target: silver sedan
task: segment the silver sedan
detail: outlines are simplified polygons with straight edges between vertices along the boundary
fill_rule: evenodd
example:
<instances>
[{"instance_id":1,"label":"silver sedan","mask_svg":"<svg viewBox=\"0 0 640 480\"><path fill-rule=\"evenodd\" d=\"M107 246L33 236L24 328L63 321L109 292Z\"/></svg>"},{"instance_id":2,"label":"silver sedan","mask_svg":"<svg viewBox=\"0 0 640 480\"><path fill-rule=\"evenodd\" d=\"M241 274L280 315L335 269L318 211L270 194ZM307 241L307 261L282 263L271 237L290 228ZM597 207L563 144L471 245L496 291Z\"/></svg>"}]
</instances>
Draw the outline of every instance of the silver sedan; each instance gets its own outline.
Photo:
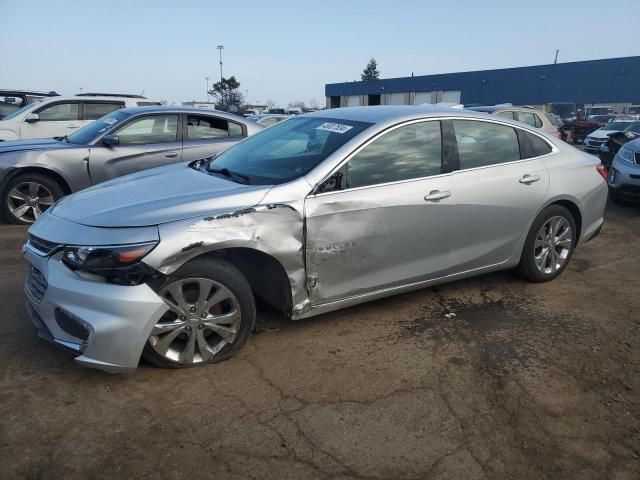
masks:
<instances>
[{"instance_id":1,"label":"silver sedan","mask_svg":"<svg viewBox=\"0 0 640 480\"><path fill-rule=\"evenodd\" d=\"M0 209L10 223L30 224L57 200L65 195L116 177L142 170L178 162L188 162L219 153L264 128L240 117L222 112L181 107L154 106L122 109L111 113L66 136L58 138L0 142Z\"/></svg>"},{"instance_id":2,"label":"silver sedan","mask_svg":"<svg viewBox=\"0 0 640 480\"><path fill-rule=\"evenodd\" d=\"M256 297L274 306L294 321L382 297L497 270L514 269L532 282L552 281L565 269L575 248L599 235L607 197L606 172L597 159L529 125L478 113L432 108L385 106L335 109L295 117L267 129L215 157L198 162L164 167L113 180L62 199L32 225L24 253L32 268L25 285L30 315L42 336L73 351L79 364L114 372L134 371L142 354L151 364L174 369L226 360L244 344L254 327Z\"/></svg>"}]
</instances>

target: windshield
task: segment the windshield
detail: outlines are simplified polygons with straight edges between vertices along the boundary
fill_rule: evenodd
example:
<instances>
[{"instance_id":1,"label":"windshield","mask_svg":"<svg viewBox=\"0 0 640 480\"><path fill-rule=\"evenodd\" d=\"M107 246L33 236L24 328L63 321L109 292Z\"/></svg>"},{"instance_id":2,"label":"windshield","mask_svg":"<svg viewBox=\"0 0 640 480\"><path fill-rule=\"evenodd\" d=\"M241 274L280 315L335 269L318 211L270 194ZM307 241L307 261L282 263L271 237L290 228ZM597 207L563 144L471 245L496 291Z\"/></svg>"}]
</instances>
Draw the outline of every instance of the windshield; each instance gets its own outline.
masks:
<instances>
[{"instance_id":1,"label":"windshield","mask_svg":"<svg viewBox=\"0 0 640 480\"><path fill-rule=\"evenodd\" d=\"M576 109L575 104L552 104L552 111L558 115L563 118L574 117L576 116Z\"/></svg>"},{"instance_id":2,"label":"windshield","mask_svg":"<svg viewBox=\"0 0 640 480\"><path fill-rule=\"evenodd\" d=\"M605 115L611 113L613 113L613 109L609 107L589 107L588 106L587 111L589 115Z\"/></svg>"},{"instance_id":3,"label":"windshield","mask_svg":"<svg viewBox=\"0 0 640 480\"><path fill-rule=\"evenodd\" d=\"M130 116L130 115L121 111L115 111L98 119L73 133L66 138L71 143L81 145L85 145L92 141L96 137L100 135L117 123Z\"/></svg>"},{"instance_id":4,"label":"windshield","mask_svg":"<svg viewBox=\"0 0 640 480\"><path fill-rule=\"evenodd\" d=\"M590 120L601 123L606 123L613 117L611 117L607 115L595 115L590 117Z\"/></svg>"},{"instance_id":5,"label":"windshield","mask_svg":"<svg viewBox=\"0 0 640 480\"><path fill-rule=\"evenodd\" d=\"M372 124L370 123L347 120L315 117L298 117L277 124L245 140L214 158L213 162L209 164L208 170L224 169L249 178L247 183L273 185L287 182L305 175L328 157L333 152Z\"/></svg>"},{"instance_id":6,"label":"windshield","mask_svg":"<svg viewBox=\"0 0 640 480\"><path fill-rule=\"evenodd\" d=\"M640 121L636 122L632 122L628 127L623 130L625 131L629 131L637 133L640 133Z\"/></svg>"},{"instance_id":7,"label":"windshield","mask_svg":"<svg viewBox=\"0 0 640 480\"><path fill-rule=\"evenodd\" d=\"M600 128L600 130L607 131L622 131L629 126L630 126L630 122L618 122L614 121Z\"/></svg>"},{"instance_id":8,"label":"windshield","mask_svg":"<svg viewBox=\"0 0 640 480\"><path fill-rule=\"evenodd\" d=\"M14 118L18 116L24 112L34 107L34 104L27 104L21 108L2 118L2 121L9 120Z\"/></svg>"}]
</instances>

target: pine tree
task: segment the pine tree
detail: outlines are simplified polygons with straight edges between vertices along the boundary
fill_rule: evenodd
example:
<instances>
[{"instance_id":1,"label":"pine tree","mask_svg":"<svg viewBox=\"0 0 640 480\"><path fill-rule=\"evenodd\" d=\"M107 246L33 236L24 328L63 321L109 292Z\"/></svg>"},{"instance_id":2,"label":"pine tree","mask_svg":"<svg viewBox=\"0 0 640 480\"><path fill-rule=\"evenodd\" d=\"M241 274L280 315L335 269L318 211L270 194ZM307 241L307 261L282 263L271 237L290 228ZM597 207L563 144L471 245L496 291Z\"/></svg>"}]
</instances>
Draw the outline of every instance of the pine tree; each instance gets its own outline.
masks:
<instances>
[{"instance_id":1,"label":"pine tree","mask_svg":"<svg viewBox=\"0 0 640 480\"><path fill-rule=\"evenodd\" d=\"M377 63L375 59L371 57L371 59L363 71L361 76L362 81L374 80L379 79L380 73L377 68Z\"/></svg>"}]
</instances>

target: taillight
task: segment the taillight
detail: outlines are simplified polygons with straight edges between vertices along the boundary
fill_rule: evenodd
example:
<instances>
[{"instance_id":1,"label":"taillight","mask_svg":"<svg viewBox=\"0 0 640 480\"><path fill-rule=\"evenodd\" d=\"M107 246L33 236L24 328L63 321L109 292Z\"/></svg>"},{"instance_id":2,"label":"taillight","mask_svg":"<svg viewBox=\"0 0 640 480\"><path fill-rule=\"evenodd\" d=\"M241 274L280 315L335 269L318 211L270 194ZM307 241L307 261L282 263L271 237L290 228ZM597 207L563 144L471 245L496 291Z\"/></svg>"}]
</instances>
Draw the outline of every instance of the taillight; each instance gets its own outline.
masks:
<instances>
[{"instance_id":1,"label":"taillight","mask_svg":"<svg viewBox=\"0 0 640 480\"><path fill-rule=\"evenodd\" d=\"M596 164L596 169L601 176L602 176L605 181L607 181L608 174L607 171L606 166L602 165L603 164L598 164L597 166Z\"/></svg>"},{"instance_id":2,"label":"taillight","mask_svg":"<svg viewBox=\"0 0 640 480\"><path fill-rule=\"evenodd\" d=\"M562 134L560 131L556 131L554 134L557 138L561 140L563 139Z\"/></svg>"}]
</instances>

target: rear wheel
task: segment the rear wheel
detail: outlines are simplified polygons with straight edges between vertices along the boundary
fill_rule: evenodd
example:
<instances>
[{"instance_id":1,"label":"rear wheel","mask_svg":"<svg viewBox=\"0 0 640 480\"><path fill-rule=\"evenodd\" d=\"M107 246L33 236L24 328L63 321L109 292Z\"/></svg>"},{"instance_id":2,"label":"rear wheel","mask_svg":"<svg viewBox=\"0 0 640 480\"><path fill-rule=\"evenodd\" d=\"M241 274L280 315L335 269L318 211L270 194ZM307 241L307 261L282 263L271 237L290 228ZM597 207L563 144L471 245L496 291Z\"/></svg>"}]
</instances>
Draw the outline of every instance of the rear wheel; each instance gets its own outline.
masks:
<instances>
[{"instance_id":1,"label":"rear wheel","mask_svg":"<svg viewBox=\"0 0 640 480\"><path fill-rule=\"evenodd\" d=\"M170 309L155 323L143 352L143 357L153 365L165 368L184 368L222 361L233 355L247 340L253 328L255 320L255 305L252 291L246 279L236 267L222 260L200 259L188 263L167 279L157 292Z\"/></svg>"},{"instance_id":2,"label":"rear wheel","mask_svg":"<svg viewBox=\"0 0 640 480\"><path fill-rule=\"evenodd\" d=\"M4 190L2 207L4 216L9 223L16 224L31 224L41 216L53 203L64 195L64 191L60 185L54 180L46 175L38 174L27 174L18 175L9 181Z\"/></svg>"},{"instance_id":3,"label":"rear wheel","mask_svg":"<svg viewBox=\"0 0 640 480\"><path fill-rule=\"evenodd\" d=\"M526 239L518 269L519 273L525 278L534 282L546 282L554 279L565 269L572 255L577 239L577 231L573 215L565 207L558 205L552 205L541 212L533 223Z\"/></svg>"}]
</instances>

